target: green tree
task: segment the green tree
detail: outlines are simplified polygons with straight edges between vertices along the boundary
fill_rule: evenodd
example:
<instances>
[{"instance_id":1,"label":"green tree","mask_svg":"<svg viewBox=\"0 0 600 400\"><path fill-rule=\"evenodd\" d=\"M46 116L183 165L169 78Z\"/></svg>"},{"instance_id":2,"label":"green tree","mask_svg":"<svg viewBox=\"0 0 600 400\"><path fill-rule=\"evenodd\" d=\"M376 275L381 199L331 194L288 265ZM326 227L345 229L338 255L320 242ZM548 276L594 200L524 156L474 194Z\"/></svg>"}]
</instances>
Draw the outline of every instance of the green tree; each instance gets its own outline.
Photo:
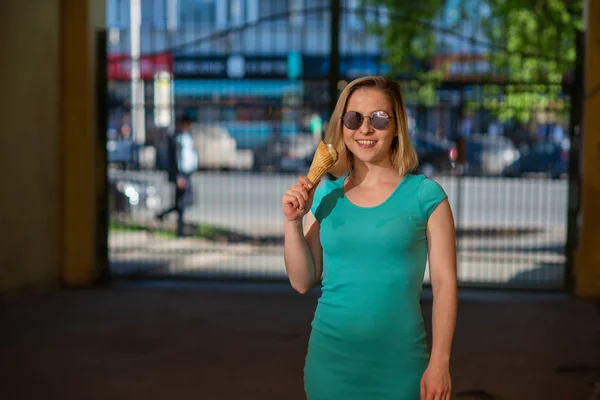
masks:
<instances>
[{"instance_id":1,"label":"green tree","mask_svg":"<svg viewBox=\"0 0 600 400\"><path fill-rule=\"evenodd\" d=\"M364 0L364 6L382 6L388 10L390 23L382 26L373 26L371 30L381 35L388 57L387 61L394 73L405 73L415 76L423 86L438 85L445 75L447 64L432 66L429 62L433 54L447 52L449 41L462 41L465 49L478 49L485 54L493 67L491 71L480 76L483 83L493 78L503 80L507 83L502 90L499 86L489 85L483 88L484 98L482 102L469 104L470 109L484 107L495 112L501 120L514 119L527 122L536 110L553 110L560 113L565 111L567 104L560 97L564 75L573 70L576 55L575 42L575 31L583 29L583 0L441 0L414 2L410 0ZM470 28L470 34L465 34L465 27Z\"/></svg>"},{"instance_id":2,"label":"green tree","mask_svg":"<svg viewBox=\"0 0 600 400\"><path fill-rule=\"evenodd\" d=\"M436 102L435 89L442 76L442 71L424 66L436 51L436 41L430 23L443 8L447 0L435 0L415 2L411 0L364 0L363 5L366 10L373 9L386 9L389 23L381 24L377 21L368 25L370 32L381 37L386 51L386 63L391 66L390 75L401 75L407 78L407 84L406 100L413 103L417 102L424 105L430 105ZM363 10L362 15L368 14Z\"/></svg>"}]
</instances>

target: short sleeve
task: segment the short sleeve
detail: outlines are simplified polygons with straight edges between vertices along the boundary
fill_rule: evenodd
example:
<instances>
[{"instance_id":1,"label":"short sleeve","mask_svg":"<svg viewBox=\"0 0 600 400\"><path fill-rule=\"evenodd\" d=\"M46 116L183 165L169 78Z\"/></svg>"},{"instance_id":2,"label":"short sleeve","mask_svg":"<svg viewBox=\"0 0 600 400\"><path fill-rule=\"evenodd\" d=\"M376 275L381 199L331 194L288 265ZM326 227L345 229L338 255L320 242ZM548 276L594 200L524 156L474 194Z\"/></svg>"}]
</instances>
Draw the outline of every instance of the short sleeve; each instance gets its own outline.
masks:
<instances>
[{"instance_id":1,"label":"short sleeve","mask_svg":"<svg viewBox=\"0 0 600 400\"><path fill-rule=\"evenodd\" d=\"M315 190L315 192L312 205L310 210L316 219L320 223L322 218L319 212L319 208L323 199L328 192L327 181L323 181Z\"/></svg>"},{"instance_id":2,"label":"short sleeve","mask_svg":"<svg viewBox=\"0 0 600 400\"><path fill-rule=\"evenodd\" d=\"M422 219L425 223L429 218L435 209L443 200L447 198L447 195L443 188L436 182L425 177L421 182L419 186L418 193L419 205Z\"/></svg>"}]
</instances>

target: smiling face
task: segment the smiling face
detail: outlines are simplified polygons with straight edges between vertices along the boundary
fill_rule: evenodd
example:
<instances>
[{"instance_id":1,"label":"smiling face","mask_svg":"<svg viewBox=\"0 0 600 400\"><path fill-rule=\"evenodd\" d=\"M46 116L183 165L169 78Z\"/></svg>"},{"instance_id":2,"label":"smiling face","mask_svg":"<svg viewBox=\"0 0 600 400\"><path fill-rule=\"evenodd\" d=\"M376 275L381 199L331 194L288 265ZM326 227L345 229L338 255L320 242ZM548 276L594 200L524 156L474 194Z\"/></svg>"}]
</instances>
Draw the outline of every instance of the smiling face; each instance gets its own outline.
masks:
<instances>
[{"instance_id":1,"label":"smiling face","mask_svg":"<svg viewBox=\"0 0 600 400\"><path fill-rule=\"evenodd\" d=\"M376 129L372 126L370 118L373 113L382 112L393 118L394 114L392 105L385 94L380 90L373 88L359 88L349 96L345 112L355 111L365 117L360 126L356 129L350 129L343 125L343 136L344 142L348 149L353 155L355 163L362 162L366 164L384 167L391 167L392 163L390 157L392 144L397 135L396 120L391 118L386 128L380 130Z\"/></svg>"},{"instance_id":2,"label":"smiling face","mask_svg":"<svg viewBox=\"0 0 600 400\"><path fill-rule=\"evenodd\" d=\"M352 171L365 166L374 165L385 167L392 167L402 176L414 170L418 165L418 158L408 134L408 128L406 122L406 112L401 88L397 82L378 76L367 76L354 80L344 88L337 102L330 121L327 126L325 141L333 146L338 151L338 161L329 171L335 176L340 177ZM382 129L375 129L370 122L370 117L379 112L384 113L393 119L375 121L374 126ZM361 121L357 121L354 114L344 125L343 116L348 112L358 113L365 118Z\"/></svg>"}]
</instances>

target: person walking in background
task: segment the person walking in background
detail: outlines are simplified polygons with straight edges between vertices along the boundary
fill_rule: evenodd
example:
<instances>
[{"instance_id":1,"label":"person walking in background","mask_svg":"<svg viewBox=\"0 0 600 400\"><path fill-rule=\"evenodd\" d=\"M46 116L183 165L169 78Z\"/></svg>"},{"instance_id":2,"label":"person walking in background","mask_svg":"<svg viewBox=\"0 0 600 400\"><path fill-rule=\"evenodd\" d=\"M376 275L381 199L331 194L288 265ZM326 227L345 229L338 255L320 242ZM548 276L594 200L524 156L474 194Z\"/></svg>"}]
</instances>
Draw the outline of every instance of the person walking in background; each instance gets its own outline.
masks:
<instances>
[{"instance_id":1,"label":"person walking in background","mask_svg":"<svg viewBox=\"0 0 600 400\"><path fill-rule=\"evenodd\" d=\"M284 262L292 288L303 294L321 282L322 291L313 320L304 369L304 386L308 400L342 399L347 400L449 400L451 395L450 356L457 314L457 289L455 233L452 213L446 194L441 186L424 176L410 173L417 167L418 159L408 135L406 111L400 87L396 82L380 77L365 77L352 82L343 90L330 121L325 140L337 150L339 157L331 171L338 179L325 181L320 186L303 176L281 197L284 217ZM420 301L428 257L433 299L433 334L431 353L428 349Z\"/></svg>"},{"instance_id":2,"label":"person walking in background","mask_svg":"<svg viewBox=\"0 0 600 400\"><path fill-rule=\"evenodd\" d=\"M175 133L168 138L168 146L167 169L169 181L175 184L175 194L174 203L172 207L156 215L156 218L162 221L164 217L172 212L178 212L176 233L177 237L182 237L185 235L184 230L184 213L186 208L192 205L194 198L191 177L198 167L198 156L191 131L192 120L187 116L183 116L178 121Z\"/></svg>"},{"instance_id":3,"label":"person walking in background","mask_svg":"<svg viewBox=\"0 0 600 400\"><path fill-rule=\"evenodd\" d=\"M116 144L116 151L122 155L123 160L124 160L122 164L124 169L139 169L139 147L137 143L133 140L131 126L125 123L121 126L120 130Z\"/></svg>"}]
</instances>

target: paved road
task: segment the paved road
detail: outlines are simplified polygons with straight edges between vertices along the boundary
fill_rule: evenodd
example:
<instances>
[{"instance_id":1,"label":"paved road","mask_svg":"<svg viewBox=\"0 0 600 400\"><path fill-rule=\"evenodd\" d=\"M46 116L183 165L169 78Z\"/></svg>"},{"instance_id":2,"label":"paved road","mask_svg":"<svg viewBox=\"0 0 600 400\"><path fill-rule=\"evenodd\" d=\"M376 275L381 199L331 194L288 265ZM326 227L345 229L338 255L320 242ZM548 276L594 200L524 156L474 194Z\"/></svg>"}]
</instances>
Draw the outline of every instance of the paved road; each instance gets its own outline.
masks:
<instances>
[{"instance_id":1,"label":"paved road","mask_svg":"<svg viewBox=\"0 0 600 400\"><path fill-rule=\"evenodd\" d=\"M567 221L567 182L563 180L528 179L468 178L439 177L438 181L448 193L458 226L462 228L565 228ZM281 195L297 180L295 175L212 172L195 174L193 180L196 202L185 217L191 222L202 222L224 227L248 234L257 235L282 235L280 203ZM111 171L111 175L120 177L141 179L150 182L156 186L164 207L172 202L172 187L168 184L164 173L150 172ZM137 213L137 218L147 219L152 217L155 211L147 210Z\"/></svg>"},{"instance_id":2,"label":"paved road","mask_svg":"<svg viewBox=\"0 0 600 400\"><path fill-rule=\"evenodd\" d=\"M475 232L461 237L458 250L460 281L481 284L505 285L535 288L561 288L564 274L564 244L566 237L567 186L565 181L466 178L460 181L452 178L441 178L437 179L448 193L460 228L475 228ZM174 276L210 276L274 278L285 278L282 245L262 246L211 243L192 239L172 240L150 233L111 232L109 249L112 271L117 274L141 273L145 275ZM227 173L198 173L193 178L197 203L186 217L187 221L209 223L252 235L282 236L280 197L296 179L294 175ZM112 174L127 178L145 180L156 186L164 207L171 203L172 189L162 173L139 173L118 171ZM505 231L487 232L480 228L534 228L531 232ZM147 210L134 213L134 219L151 220L155 211Z\"/></svg>"},{"instance_id":3,"label":"paved road","mask_svg":"<svg viewBox=\"0 0 600 400\"><path fill-rule=\"evenodd\" d=\"M286 279L283 257L283 249L281 245L259 246L245 243L241 244L231 244L217 243L190 238L180 239L168 239L150 232L111 232L109 239L111 270L116 275L141 274L145 276L209 277L253 279ZM504 251L490 251L497 243L495 238L462 241L458 253L458 278L461 283L481 285L503 285L515 287L538 288L561 288L564 275L564 256L554 251L535 251L515 244L519 239L506 240ZM426 270L425 281L429 281L429 274Z\"/></svg>"}]
</instances>

